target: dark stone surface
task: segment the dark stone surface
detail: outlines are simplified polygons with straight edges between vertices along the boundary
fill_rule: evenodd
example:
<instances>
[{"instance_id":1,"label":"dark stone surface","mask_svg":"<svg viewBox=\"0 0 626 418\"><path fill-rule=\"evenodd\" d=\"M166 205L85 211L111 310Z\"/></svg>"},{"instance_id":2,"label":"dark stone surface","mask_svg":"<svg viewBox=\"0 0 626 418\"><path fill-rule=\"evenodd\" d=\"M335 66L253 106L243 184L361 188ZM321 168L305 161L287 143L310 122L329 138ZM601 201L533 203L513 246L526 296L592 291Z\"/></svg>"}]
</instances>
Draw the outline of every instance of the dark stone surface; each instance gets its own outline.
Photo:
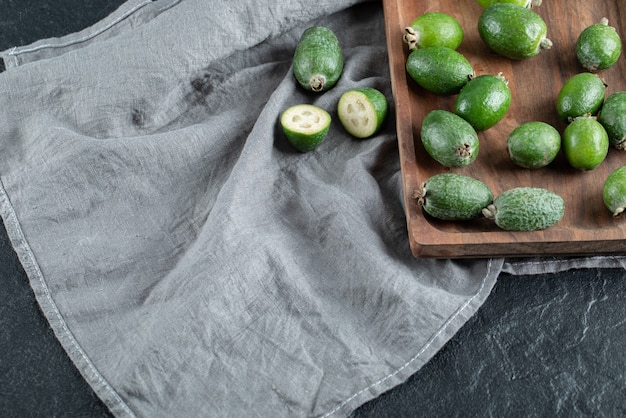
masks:
<instances>
[{"instance_id":1,"label":"dark stone surface","mask_svg":"<svg viewBox=\"0 0 626 418\"><path fill-rule=\"evenodd\" d=\"M531 276L502 275L488 300L478 312L426 366L404 383L354 412L354 418L385 417L560 416L564 417L581 416L608 417L626 416L626 283L623 270L589 269L549 275ZM12 249L2 224L0 231L0 415L7 417L109 417L107 409L94 394L68 359L38 308L24 272ZM41 38L56 36L79 30L103 18L121 4L123 0L0 0L0 49L27 44Z\"/></svg>"}]
</instances>

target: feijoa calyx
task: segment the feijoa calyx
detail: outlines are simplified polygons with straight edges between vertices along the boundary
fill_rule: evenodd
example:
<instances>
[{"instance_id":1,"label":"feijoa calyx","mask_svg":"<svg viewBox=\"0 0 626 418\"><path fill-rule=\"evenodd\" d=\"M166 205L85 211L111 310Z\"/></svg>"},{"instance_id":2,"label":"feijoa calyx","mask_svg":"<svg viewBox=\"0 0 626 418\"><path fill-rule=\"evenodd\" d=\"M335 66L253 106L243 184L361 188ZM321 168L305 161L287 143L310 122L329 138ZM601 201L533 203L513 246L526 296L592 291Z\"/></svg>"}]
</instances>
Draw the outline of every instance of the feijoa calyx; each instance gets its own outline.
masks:
<instances>
[{"instance_id":1,"label":"feijoa calyx","mask_svg":"<svg viewBox=\"0 0 626 418\"><path fill-rule=\"evenodd\" d=\"M552 43L547 37L547 27L542 17L529 8L510 3L495 3L484 10L478 20L478 29L480 37L491 50L502 56L516 60L523 60L536 56L541 50L552 48Z\"/></svg>"},{"instance_id":2,"label":"feijoa calyx","mask_svg":"<svg viewBox=\"0 0 626 418\"><path fill-rule=\"evenodd\" d=\"M478 136L474 128L465 120L459 116L451 112L440 109L435 109L428 113L423 120L420 134L422 143L427 153L434 159L446 167L461 167L469 165L477 158L479 151L479 141Z\"/></svg>"},{"instance_id":3,"label":"feijoa calyx","mask_svg":"<svg viewBox=\"0 0 626 418\"><path fill-rule=\"evenodd\" d=\"M621 217L626 209L626 166L621 166L610 173L606 179L603 186L603 201L606 207L610 210L614 217Z\"/></svg>"},{"instance_id":4,"label":"feijoa calyx","mask_svg":"<svg viewBox=\"0 0 626 418\"><path fill-rule=\"evenodd\" d=\"M455 101L454 108L454 112L466 120L473 126L476 131L482 131L491 128L504 118L509 109L511 101L511 92L508 86L508 80L500 73L497 75L491 75L487 74L472 78L461 90Z\"/></svg>"},{"instance_id":5,"label":"feijoa calyx","mask_svg":"<svg viewBox=\"0 0 626 418\"><path fill-rule=\"evenodd\" d=\"M336 36L332 30L323 26L313 26L304 31L299 41L294 54L293 61L293 72L295 77L298 82L305 90L318 93L326 91L333 87L337 82L342 74L343 70L344 62L342 49Z\"/></svg>"},{"instance_id":6,"label":"feijoa calyx","mask_svg":"<svg viewBox=\"0 0 626 418\"><path fill-rule=\"evenodd\" d=\"M468 176L452 173L435 174L423 183L418 198L418 204L422 206L425 212L436 218L444 220L467 220L476 218L482 215L482 210L493 202L493 194L489 187L479 180Z\"/></svg>"},{"instance_id":7,"label":"feijoa calyx","mask_svg":"<svg viewBox=\"0 0 626 418\"><path fill-rule=\"evenodd\" d=\"M485 217L494 221L499 228L509 231L531 231L544 229L554 225L564 217L565 203L561 196L544 188L532 187L517 187L505 191L495 198L493 203L482 211Z\"/></svg>"},{"instance_id":8,"label":"feijoa calyx","mask_svg":"<svg viewBox=\"0 0 626 418\"><path fill-rule=\"evenodd\" d=\"M425 89L439 95L448 95L457 94L468 82L474 75L473 67L466 57L457 51L450 48L438 46L414 49L407 58L406 65L406 70L410 77L418 84Z\"/></svg>"},{"instance_id":9,"label":"feijoa calyx","mask_svg":"<svg viewBox=\"0 0 626 418\"><path fill-rule=\"evenodd\" d=\"M434 46L441 46L453 49L457 49L461 43L464 37L464 32L458 21L453 17L445 13L433 11L425 13L416 18L410 25L404 29L403 41L406 43L409 50Z\"/></svg>"}]
</instances>

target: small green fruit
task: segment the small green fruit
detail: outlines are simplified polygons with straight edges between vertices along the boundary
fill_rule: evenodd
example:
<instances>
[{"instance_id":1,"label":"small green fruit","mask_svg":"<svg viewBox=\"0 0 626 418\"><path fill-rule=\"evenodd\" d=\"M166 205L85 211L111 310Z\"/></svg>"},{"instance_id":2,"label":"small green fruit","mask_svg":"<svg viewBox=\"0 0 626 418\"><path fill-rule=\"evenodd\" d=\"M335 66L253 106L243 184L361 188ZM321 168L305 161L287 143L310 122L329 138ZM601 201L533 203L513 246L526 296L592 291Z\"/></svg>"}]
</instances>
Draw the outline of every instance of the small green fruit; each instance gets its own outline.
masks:
<instances>
[{"instance_id":1,"label":"small green fruit","mask_svg":"<svg viewBox=\"0 0 626 418\"><path fill-rule=\"evenodd\" d=\"M504 118L509 109L511 101L511 92L508 86L508 82L501 73L496 76L492 75L481 75L470 80L461 90L455 102L454 110L456 114L468 121L477 131L483 131L492 127Z\"/></svg>"},{"instance_id":2,"label":"small green fruit","mask_svg":"<svg viewBox=\"0 0 626 418\"><path fill-rule=\"evenodd\" d=\"M441 173L433 176L423 183L420 196L418 196L418 202L429 215L444 220L468 220L481 216L482 210L492 203L493 195L488 186L479 180L467 176L451 173Z\"/></svg>"},{"instance_id":3,"label":"small green fruit","mask_svg":"<svg viewBox=\"0 0 626 418\"><path fill-rule=\"evenodd\" d=\"M431 157L446 167L461 167L469 165L477 158L479 150L479 140L476 132L472 126L462 118L452 112L437 109L428 113L423 120L421 132L421 139L425 149Z\"/></svg>"},{"instance_id":4,"label":"small green fruit","mask_svg":"<svg viewBox=\"0 0 626 418\"><path fill-rule=\"evenodd\" d=\"M293 61L293 72L295 77L298 82L305 90L318 93L326 91L333 87L339 79L343 71L344 62L342 49L336 36L331 29L321 26L313 26L304 31L299 41L294 54Z\"/></svg>"},{"instance_id":5,"label":"small green fruit","mask_svg":"<svg viewBox=\"0 0 626 418\"><path fill-rule=\"evenodd\" d=\"M523 60L536 56L541 50L552 48L552 43L547 37L547 27L543 19L535 12L528 8L509 3L496 3L486 8L478 19L478 29L480 37L489 48L498 54L514 60Z\"/></svg>"},{"instance_id":6,"label":"small green fruit","mask_svg":"<svg viewBox=\"0 0 626 418\"><path fill-rule=\"evenodd\" d=\"M507 138L507 147L509 155L513 163L524 168L535 169L547 166L556 158L561 146L561 136L557 129L547 123L538 121L532 121L520 125L513 130Z\"/></svg>"},{"instance_id":7,"label":"small green fruit","mask_svg":"<svg viewBox=\"0 0 626 418\"><path fill-rule=\"evenodd\" d=\"M281 126L289 142L298 150L302 152L308 152L313 150L323 142L327 135L331 124L331 117L329 113L322 109L316 106L307 104L300 104L287 108L281 115L280 120Z\"/></svg>"},{"instance_id":8,"label":"small green fruit","mask_svg":"<svg viewBox=\"0 0 626 418\"><path fill-rule=\"evenodd\" d=\"M598 120L605 129L609 137L610 144L616 148L622 150L626 149L626 91L622 91L611 94L605 101L598 115Z\"/></svg>"},{"instance_id":9,"label":"small green fruit","mask_svg":"<svg viewBox=\"0 0 626 418\"><path fill-rule=\"evenodd\" d=\"M544 229L554 225L562 219L565 211L565 203L561 196L546 189L533 187L518 187L506 191L496 197L493 203L483 210L483 214L486 218L494 220L497 226L504 230L511 231L531 231Z\"/></svg>"},{"instance_id":10,"label":"small green fruit","mask_svg":"<svg viewBox=\"0 0 626 418\"><path fill-rule=\"evenodd\" d=\"M590 26L584 29L579 36L576 43L576 54L579 61L582 66L589 71L593 72L607 69L614 65L621 55L622 45L621 39L614 27L609 26L607 18L603 18L601 22Z\"/></svg>"},{"instance_id":11,"label":"small green fruit","mask_svg":"<svg viewBox=\"0 0 626 418\"><path fill-rule=\"evenodd\" d=\"M337 108L338 116L341 123L345 130L351 135L357 138L366 138L371 136L379 130L386 117L388 110L388 103L384 94L373 88L367 87L365 88L355 89L349 90L343 93L339 100Z\"/></svg>"},{"instance_id":12,"label":"small green fruit","mask_svg":"<svg viewBox=\"0 0 626 418\"><path fill-rule=\"evenodd\" d=\"M556 105L556 109L559 116L564 122L570 122L577 117L588 115L596 115L604 102L606 91L606 85L602 79L596 74L586 72L574 75L565 82L561 88L557 97Z\"/></svg>"},{"instance_id":13,"label":"small green fruit","mask_svg":"<svg viewBox=\"0 0 626 418\"><path fill-rule=\"evenodd\" d=\"M409 51L418 48L423 48L435 46L441 46L453 49L457 49L461 43L464 37L464 32L458 21L450 15L440 12L427 12L415 19L410 26L406 27L403 37L403 41L407 44Z\"/></svg>"},{"instance_id":14,"label":"small green fruit","mask_svg":"<svg viewBox=\"0 0 626 418\"><path fill-rule=\"evenodd\" d=\"M606 207L610 210L614 217L621 217L626 209L626 166L622 166L611 172L605 181L603 187L603 201Z\"/></svg>"},{"instance_id":15,"label":"small green fruit","mask_svg":"<svg viewBox=\"0 0 626 418\"><path fill-rule=\"evenodd\" d=\"M411 78L418 84L427 90L440 95L448 95L457 94L468 82L474 75L474 71L470 62L460 53L452 49L444 47L435 46L433 47L414 49L408 56L406 64L406 70Z\"/></svg>"},{"instance_id":16,"label":"small green fruit","mask_svg":"<svg viewBox=\"0 0 626 418\"><path fill-rule=\"evenodd\" d=\"M608 154L609 146L608 136L605 130L599 122L593 117L579 117L571 122L564 130L562 140L562 146L566 157L570 165L575 168L585 171L594 169L602 163Z\"/></svg>"}]
</instances>

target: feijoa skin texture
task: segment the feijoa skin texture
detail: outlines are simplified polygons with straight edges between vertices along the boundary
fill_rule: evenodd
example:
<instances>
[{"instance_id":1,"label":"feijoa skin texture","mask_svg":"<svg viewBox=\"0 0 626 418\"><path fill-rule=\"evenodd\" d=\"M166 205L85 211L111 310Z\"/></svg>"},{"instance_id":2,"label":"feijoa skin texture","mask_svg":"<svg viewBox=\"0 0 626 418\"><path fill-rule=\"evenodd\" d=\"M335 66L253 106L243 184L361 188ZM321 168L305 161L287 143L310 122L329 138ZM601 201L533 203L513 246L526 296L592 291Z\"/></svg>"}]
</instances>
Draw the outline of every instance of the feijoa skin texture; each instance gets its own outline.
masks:
<instances>
[{"instance_id":1,"label":"feijoa skin texture","mask_svg":"<svg viewBox=\"0 0 626 418\"><path fill-rule=\"evenodd\" d=\"M473 126L476 131L483 131L492 127L502 120L510 108L511 98L511 92L508 86L508 81L500 74L496 75L481 75L470 80L461 90L455 101L454 112L466 120Z\"/></svg>"},{"instance_id":2,"label":"feijoa skin texture","mask_svg":"<svg viewBox=\"0 0 626 418\"><path fill-rule=\"evenodd\" d=\"M421 134L421 139L427 153L434 159L446 167L463 167L469 165L477 158L479 151L479 141L477 133L469 123L454 113L440 109L436 109L428 113L425 117L422 123Z\"/></svg>"},{"instance_id":3,"label":"feijoa skin texture","mask_svg":"<svg viewBox=\"0 0 626 418\"><path fill-rule=\"evenodd\" d=\"M579 117L570 123L565 129L562 136L562 147L569 164L573 167L583 171L592 170L601 164L607 156L609 148L609 142L607 132L598 121L593 117Z\"/></svg>"},{"instance_id":4,"label":"feijoa skin texture","mask_svg":"<svg viewBox=\"0 0 626 418\"><path fill-rule=\"evenodd\" d=\"M500 55L515 60L522 60L532 58L543 50L552 48L552 43L547 37L547 27L540 15L528 8L510 3L496 3L486 8L478 19L478 29L480 37L489 48Z\"/></svg>"},{"instance_id":5,"label":"feijoa skin texture","mask_svg":"<svg viewBox=\"0 0 626 418\"><path fill-rule=\"evenodd\" d=\"M603 201L606 207L610 210L614 217L622 217L622 215L626 209L626 166L621 166L609 174L603 185Z\"/></svg>"},{"instance_id":6,"label":"feijoa skin texture","mask_svg":"<svg viewBox=\"0 0 626 418\"><path fill-rule=\"evenodd\" d=\"M566 122L570 122L578 117L588 115L596 115L602 106L606 95L606 85L603 79L597 74L587 72L583 72L570 77L562 86L557 97L556 106L557 113L562 120Z\"/></svg>"},{"instance_id":7,"label":"feijoa skin texture","mask_svg":"<svg viewBox=\"0 0 626 418\"><path fill-rule=\"evenodd\" d=\"M597 119L605 129L609 137L610 144L616 148L622 150L626 149L626 91L622 91L611 94L607 97L598 115Z\"/></svg>"},{"instance_id":8,"label":"feijoa skin texture","mask_svg":"<svg viewBox=\"0 0 626 418\"><path fill-rule=\"evenodd\" d=\"M403 40L407 45L408 49L423 48L435 46L441 46L456 49L460 46L464 37L464 32L462 27L456 19L450 15L440 12L426 12L414 20L411 25L405 28L405 32L403 36Z\"/></svg>"},{"instance_id":9,"label":"feijoa skin texture","mask_svg":"<svg viewBox=\"0 0 626 418\"><path fill-rule=\"evenodd\" d=\"M504 230L511 231L532 231L545 229L554 225L563 218L565 210L565 203L561 196L544 188L530 187L517 187L506 191L497 196L492 204L482 211L486 218L494 220L497 226Z\"/></svg>"},{"instance_id":10,"label":"feijoa skin texture","mask_svg":"<svg viewBox=\"0 0 626 418\"><path fill-rule=\"evenodd\" d=\"M323 26L314 26L306 29L303 33L296 48L293 59L293 72L296 79L303 88L308 91L319 93L326 91L333 87L337 82L342 74L344 64L342 48L336 36L332 30Z\"/></svg>"},{"instance_id":11,"label":"feijoa skin texture","mask_svg":"<svg viewBox=\"0 0 626 418\"><path fill-rule=\"evenodd\" d=\"M436 46L432 47L415 49L409 54L406 64L406 70L410 77L418 84L425 89L439 95L450 95L457 94L468 82L474 75L474 71L472 66L465 56L455 50L445 47Z\"/></svg>"},{"instance_id":12,"label":"feijoa skin texture","mask_svg":"<svg viewBox=\"0 0 626 418\"><path fill-rule=\"evenodd\" d=\"M513 163L523 168L536 169L544 167L548 165L556 158L561 147L561 136L558 130L551 125L547 123L539 121L530 121L522 124L515 128L507 137L507 149L510 157Z\"/></svg>"},{"instance_id":13,"label":"feijoa skin texture","mask_svg":"<svg viewBox=\"0 0 626 418\"><path fill-rule=\"evenodd\" d=\"M601 71L612 67L620 57L622 49L622 42L620 37L614 27L608 25L608 19L604 18L600 23L594 24L584 29L580 34L576 43L576 51L577 59L584 68L592 72Z\"/></svg>"},{"instance_id":14,"label":"feijoa skin texture","mask_svg":"<svg viewBox=\"0 0 626 418\"><path fill-rule=\"evenodd\" d=\"M479 180L468 176L452 173L442 173L433 176L423 183L418 201L426 213L436 218L444 220L468 220L476 218L482 215L482 210L493 202L493 193L487 185Z\"/></svg>"}]
</instances>

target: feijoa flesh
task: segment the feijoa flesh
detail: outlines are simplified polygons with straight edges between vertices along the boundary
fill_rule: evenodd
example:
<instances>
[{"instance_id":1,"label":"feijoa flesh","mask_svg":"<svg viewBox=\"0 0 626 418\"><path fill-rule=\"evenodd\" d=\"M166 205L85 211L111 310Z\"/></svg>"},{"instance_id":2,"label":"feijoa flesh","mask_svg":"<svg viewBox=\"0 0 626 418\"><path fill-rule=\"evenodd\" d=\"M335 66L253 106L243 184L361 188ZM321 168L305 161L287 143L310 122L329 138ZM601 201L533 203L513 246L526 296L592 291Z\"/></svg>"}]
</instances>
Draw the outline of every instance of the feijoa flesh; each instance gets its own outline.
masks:
<instances>
[{"instance_id":1,"label":"feijoa flesh","mask_svg":"<svg viewBox=\"0 0 626 418\"><path fill-rule=\"evenodd\" d=\"M565 203L561 196L544 188L532 187L517 187L505 191L495 198L493 203L483 210L483 215L487 218L493 220L497 226L504 230L511 231L531 231L544 229L554 225L564 217Z\"/></svg>"},{"instance_id":2,"label":"feijoa flesh","mask_svg":"<svg viewBox=\"0 0 626 418\"><path fill-rule=\"evenodd\" d=\"M287 108L281 115L280 120L281 126L286 137L293 147L302 152L308 152L313 150L319 146L325 139L329 131L331 123L331 117L329 113L323 109L317 106L308 104L299 104Z\"/></svg>"},{"instance_id":3,"label":"feijoa flesh","mask_svg":"<svg viewBox=\"0 0 626 418\"><path fill-rule=\"evenodd\" d=\"M369 87L352 89L343 93L340 98L337 107L338 118L346 131L351 135L357 138L366 138L371 136L379 130L386 117L388 110L388 103L386 98L383 93L376 89Z\"/></svg>"},{"instance_id":4,"label":"feijoa flesh","mask_svg":"<svg viewBox=\"0 0 626 418\"><path fill-rule=\"evenodd\" d=\"M491 50L504 57L516 60L523 60L536 56L541 50L552 48L552 43L547 37L547 27L540 15L528 8L510 3L495 3L484 10L478 20L478 29L481 39Z\"/></svg>"},{"instance_id":5,"label":"feijoa flesh","mask_svg":"<svg viewBox=\"0 0 626 418\"><path fill-rule=\"evenodd\" d=\"M603 79L595 73L584 72L574 75L565 81L558 94L556 104L556 109L559 116L564 122L570 122L579 116L596 115L602 106L606 93L606 85Z\"/></svg>"},{"instance_id":6,"label":"feijoa flesh","mask_svg":"<svg viewBox=\"0 0 626 418\"><path fill-rule=\"evenodd\" d=\"M298 82L305 90L318 93L326 91L333 87L342 75L344 63L343 52L337 37L331 29L323 26L313 26L304 31L299 41L294 54L293 61L293 72L295 77Z\"/></svg>"},{"instance_id":7,"label":"feijoa flesh","mask_svg":"<svg viewBox=\"0 0 626 418\"><path fill-rule=\"evenodd\" d=\"M509 109L511 101L511 92L508 86L508 79L507 81L501 73L497 75L492 75L486 74L473 78L462 88L455 101L454 112L466 120L473 126L476 131L483 131L492 127L504 118Z\"/></svg>"},{"instance_id":8,"label":"feijoa flesh","mask_svg":"<svg viewBox=\"0 0 626 418\"><path fill-rule=\"evenodd\" d=\"M622 150L626 149L626 91L620 91L609 95L602 106L597 118L598 122L604 127L608 135L610 144L616 148Z\"/></svg>"},{"instance_id":9,"label":"feijoa flesh","mask_svg":"<svg viewBox=\"0 0 626 418\"><path fill-rule=\"evenodd\" d=\"M474 73L473 67L466 57L457 51L446 47L434 46L433 47L414 49L407 58L406 65L406 70L410 77L418 84L425 89L439 95L448 95L457 94L466 83L473 77Z\"/></svg>"},{"instance_id":10,"label":"feijoa flesh","mask_svg":"<svg viewBox=\"0 0 626 418\"><path fill-rule=\"evenodd\" d=\"M580 34L576 43L576 51L577 59L584 68L592 72L601 71L612 67L620 57L622 49L622 42L620 37L615 28L608 25L608 19L603 18L600 22L587 27Z\"/></svg>"},{"instance_id":11,"label":"feijoa flesh","mask_svg":"<svg viewBox=\"0 0 626 418\"><path fill-rule=\"evenodd\" d=\"M479 141L478 136L474 128L469 123L459 116L451 112L440 109L435 109L428 113L424 118L422 122L421 133L421 140L427 153L434 159L446 167L461 167L469 165L477 158L479 151Z\"/></svg>"},{"instance_id":12,"label":"feijoa flesh","mask_svg":"<svg viewBox=\"0 0 626 418\"><path fill-rule=\"evenodd\" d=\"M626 166L621 166L610 173L606 179L603 186L603 201L606 207L610 210L614 217L621 217L626 209Z\"/></svg>"},{"instance_id":13,"label":"feijoa flesh","mask_svg":"<svg viewBox=\"0 0 626 418\"><path fill-rule=\"evenodd\" d=\"M513 163L524 168L535 169L547 166L556 158L561 147L561 136L558 130L551 125L547 123L539 121L532 121L521 124L511 131L507 138L507 147L508 153Z\"/></svg>"},{"instance_id":14,"label":"feijoa flesh","mask_svg":"<svg viewBox=\"0 0 626 418\"><path fill-rule=\"evenodd\" d=\"M407 45L408 49L410 50L435 46L441 46L453 49L457 49L460 45L464 37L464 32L460 24L455 18L448 14L440 12L426 12L415 19L404 31L403 40Z\"/></svg>"},{"instance_id":15,"label":"feijoa flesh","mask_svg":"<svg viewBox=\"0 0 626 418\"><path fill-rule=\"evenodd\" d=\"M609 143L608 136L605 130L595 117L586 116L577 118L568 125L563 132L562 139L562 147L567 160L572 167L585 171L592 170L601 164L607 156L609 148Z\"/></svg>"},{"instance_id":16,"label":"feijoa flesh","mask_svg":"<svg viewBox=\"0 0 626 418\"><path fill-rule=\"evenodd\" d=\"M493 202L493 194L489 187L479 180L468 176L452 173L435 174L422 184L421 191L417 201L429 215L442 220L468 220L481 216L482 210Z\"/></svg>"}]
</instances>

